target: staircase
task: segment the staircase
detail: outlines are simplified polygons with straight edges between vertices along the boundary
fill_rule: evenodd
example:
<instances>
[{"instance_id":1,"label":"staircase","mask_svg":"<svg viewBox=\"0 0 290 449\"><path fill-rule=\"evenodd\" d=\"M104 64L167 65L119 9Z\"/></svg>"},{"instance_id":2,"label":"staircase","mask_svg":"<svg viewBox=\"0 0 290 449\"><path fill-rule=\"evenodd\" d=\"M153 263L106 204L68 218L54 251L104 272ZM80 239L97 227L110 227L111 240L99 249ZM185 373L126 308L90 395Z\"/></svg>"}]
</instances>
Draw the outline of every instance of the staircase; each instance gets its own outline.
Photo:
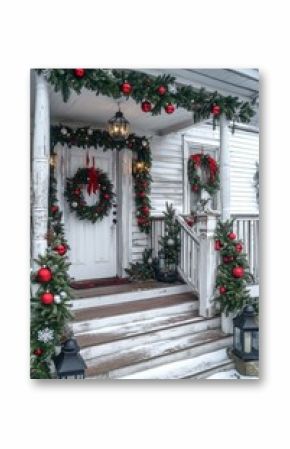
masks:
<instances>
[{"instance_id":1,"label":"staircase","mask_svg":"<svg viewBox=\"0 0 290 449\"><path fill-rule=\"evenodd\" d=\"M220 318L216 317L207 319L198 316L198 302L186 284L160 286L152 288L143 288L127 292L104 294L104 290L92 298L74 299L73 304L74 317L73 330L81 349L81 353L87 364L86 378L95 379L164 379L205 378L219 371L230 369L233 365L227 354L226 348L231 345L232 338L223 334L220 329Z\"/></svg>"}]
</instances>

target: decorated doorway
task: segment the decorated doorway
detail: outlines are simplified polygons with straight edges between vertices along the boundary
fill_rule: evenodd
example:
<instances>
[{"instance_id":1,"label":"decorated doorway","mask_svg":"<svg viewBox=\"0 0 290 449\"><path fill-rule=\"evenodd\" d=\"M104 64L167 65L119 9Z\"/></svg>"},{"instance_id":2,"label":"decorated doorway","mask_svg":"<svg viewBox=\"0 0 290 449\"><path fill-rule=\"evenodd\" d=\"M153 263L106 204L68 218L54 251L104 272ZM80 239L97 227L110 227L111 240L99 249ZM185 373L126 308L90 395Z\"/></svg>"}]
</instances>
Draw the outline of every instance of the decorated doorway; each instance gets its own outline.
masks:
<instances>
[{"instance_id":1,"label":"decorated doorway","mask_svg":"<svg viewBox=\"0 0 290 449\"><path fill-rule=\"evenodd\" d=\"M76 281L90 279L114 277L117 273L117 207L117 196L110 195L112 191L117 195L116 162L116 151L109 151L105 152L100 149L89 148L86 152L81 148L73 147L71 148L59 148L58 152L61 160L58 173L58 184L63 184L61 189L64 215L64 222L68 243L70 247L70 259L71 265L69 271L70 276ZM90 169L97 174L97 178L90 179ZM79 176L85 183L78 183ZM68 183L67 179L73 181ZM102 203L107 205L101 207Z\"/></svg>"}]
</instances>

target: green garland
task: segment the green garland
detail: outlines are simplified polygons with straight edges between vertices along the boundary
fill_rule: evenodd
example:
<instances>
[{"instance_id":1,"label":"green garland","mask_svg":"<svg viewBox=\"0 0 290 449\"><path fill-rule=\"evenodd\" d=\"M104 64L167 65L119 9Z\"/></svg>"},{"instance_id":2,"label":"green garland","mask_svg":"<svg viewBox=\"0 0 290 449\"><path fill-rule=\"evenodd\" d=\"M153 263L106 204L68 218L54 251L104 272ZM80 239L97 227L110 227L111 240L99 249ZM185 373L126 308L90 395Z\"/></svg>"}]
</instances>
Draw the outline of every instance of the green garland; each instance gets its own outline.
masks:
<instances>
[{"instance_id":1,"label":"green garland","mask_svg":"<svg viewBox=\"0 0 290 449\"><path fill-rule=\"evenodd\" d=\"M72 92L80 94L83 88L93 91L97 95L101 94L116 99L123 97L130 97L134 99L136 103L141 105L142 110L144 101L150 104L149 112L153 115L160 115L163 109L167 110L168 105L173 106L179 107L193 112L194 123L209 118L213 112L213 108L217 106L219 111L213 114L214 118L214 123L221 113L225 113L226 119L244 123L249 123L254 114L253 106L248 102L239 101L238 97L228 96L224 96L216 92L208 92L204 89L197 90L190 86L176 86L175 81L175 77L169 75L151 76L134 70L82 69L37 69L37 73L43 73L56 92L60 91L65 102L68 100ZM125 93L123 88L124 82L128 83L131 87L129 92Z\"/></svg>"},{"instance_id":2,"label":"green garland","mask_svg":"<svg viewBox=\"0 0 290 449\"><path fill-rule=\"evenodd\" d=\"M206 154L200 153L190 156L188 163L188 179L191 186L192 192L198 192L202 190L206 190L209 194L213 195L219 190L220 186L219 171L219 167L215 160L210 156ZM198 167L206 171L208 175L206 182L202 182L197 170Z\"/></svg>"},{"instance_id":3,"label":"green garland","mask_svg":"<svg viewBox=\"0 0 290 449\"><path fill-rule=\"evenodd\" d=\"M249 267L245 253L243 251L243 246L241 241L237 240L236 236L233 232L233 220L229 220L224 223L220 221L218 222L215 234L215 249L220 252L221 262L217 269L216 284L217 292L214 300L220 304L221 311L227 314L230 312L239 312L247 304L252 304L257 310L257 303L251 297L247 288L248 283L253 283L253 277L249 270Z\"/></svg>"},{"instance_id":4,"label":"green garland","mask_svg":"<svg viewBox=\"0 0 290 449\"><path fill-rule=\"evenodd\" d=\"M51 279L44 283L40 282L37 276L40 270L36 270L32 275L33 288L34 284L38 286L31 299L31 372L30 376L34 379L51 378L51 373L50 366L52 358L55 354L55 347L65 340L69 335L67 328L67 323L71 320L72 316L69 309L70 294L68 269L70 264L66 255L66 252L69 248L64 235L64 229L62 221L62 214L58 208L56 194L56 180L54 176L54 170L51 165L50 174L49 211L48 230L47 236L48 244L48 248L43 256L39 256L36 262L40 269L44 267L51 272ZM42 303L42 295L47 293L51 294L53 301L49 304Z\"/></svg>"},{"instance_id":5,"label":"green garland","mask_svg":"<svg viewBox=\"0 0 290 449\"><path fill-rule=\"evenodd\" d=\"M79 168L76 173L72 178L68 178L64 194L68 201L71 211L76 213L77 216L82 220L88 220L94 223L103 219L103 217L108 215L112 207L112 200L115 195L113 192L113 186L106 174L102 170L93 168L96 175L96 178L99 185L99 195L100 193L99 201L95 204L91 206L87 205L81 187L88 184L89 177L89 173L92 168Z\"/></svg>"},{"instance_id":6,"label":"green garland","mask_svg":"<svg viewBox=\"0 0 290 449\"><path fill-rule=\"evenodd\" d=\"M151 207L149 198L152 179L150 173L152 161L149 141L145 136L139 137L134 134L130 134L126 140L122 141L114 141L106 131L86 127L75 129L65 126L60 125L51 127L51 144L53 149L57 144L66 145L70 148L76 146L85 149L92 147L96 149L100 147L105 151L115 149L119 151L128 147L133 153L133 166L132 168L134 181L135 199L137 224L140 230L146 233L150 233L150 211Z\"/></svg>"}]
</instances>

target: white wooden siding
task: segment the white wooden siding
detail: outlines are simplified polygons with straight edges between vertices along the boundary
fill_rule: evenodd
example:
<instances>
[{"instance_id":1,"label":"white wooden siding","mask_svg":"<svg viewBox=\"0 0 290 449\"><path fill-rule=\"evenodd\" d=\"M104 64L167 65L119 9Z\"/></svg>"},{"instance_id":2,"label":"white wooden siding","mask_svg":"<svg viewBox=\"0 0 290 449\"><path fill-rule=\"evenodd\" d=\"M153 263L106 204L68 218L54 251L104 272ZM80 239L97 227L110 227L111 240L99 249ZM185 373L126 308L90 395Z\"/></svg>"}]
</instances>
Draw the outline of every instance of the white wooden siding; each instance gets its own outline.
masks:
<instances>
[{"instance_id":1,"label":"white wooden siding","mask_svg":"<svg viewBox=\"0 0 290 449\"><path fill-rule=\"evenodd\" d=\"M182 134L193 143L193 149L204 146L204 151L208 148L219 147L219 125L214 131L211 124L202 123L180 133L173 133L166 136L156 136L151 140L152 160L152 168L151 172L153 180L151 188L151 196L152 214L159 214L163 212L166 201L172 203L177 211L181 214L183 205L182 190L183 183ZM230 136L231 164L231 213L236 214L242 213L254 214L258 213L258 208L253 178L256 170L256 163L259 159L259 134L237 129L234 134ZM132 261L139 260L143 251L149 244L149 239L145 234L140 232L136 224L134 200L133 198L133 224Z\"/></svg>"}]
</instances>

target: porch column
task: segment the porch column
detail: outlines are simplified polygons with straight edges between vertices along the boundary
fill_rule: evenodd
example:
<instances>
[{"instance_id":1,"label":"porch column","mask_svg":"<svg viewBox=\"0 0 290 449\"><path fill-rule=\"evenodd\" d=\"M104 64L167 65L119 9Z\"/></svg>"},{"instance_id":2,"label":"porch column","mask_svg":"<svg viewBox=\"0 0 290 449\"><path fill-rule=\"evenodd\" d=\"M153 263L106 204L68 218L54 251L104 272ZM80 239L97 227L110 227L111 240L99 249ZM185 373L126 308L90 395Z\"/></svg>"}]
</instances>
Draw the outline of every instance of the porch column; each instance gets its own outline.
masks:
<instances>
[{"instance_id":1,"label":"porch column","mask_svg":"<svg viewBox=\"0 0 290 449\"><path fill-rule=\"evenodd\" d=\"M119 152L117 169L118 173L118 267L117 272L120 277L126 276L125 268L127 268L132 259L132 150L124 149Z\"/></svg>"},{"instance_id":2,"label":"porch column","mask_svg":"<svg viewBox=\"0 0 290 449\"><path fill-rule=\"evenodd\" d=\"M215 307L212 301L214 293L215 283L215 277L217 262L217 256L214 247L214 235L219 214L210 212L197 214L197 233L199 237L200 245L199 274L199 315L207 318L214 316L215 311Z\"/></svg>"},{"instance_id":3,"label":"porch column","mask_svg":"<svg viewBox=\"0 0 290 449\"><path fill-rule=\"evenodd\" d=\"M221 220L224 221L230 219L230 158L229 135L228 121L223 113L220 118L220 174L221 196Z\"/></svg>"},{"instance_id":4,"label":"porch column","mask_svg":"<svg viewBox=\"0 0 290 449\"><path fill-rule=\"evenodd\" d=\"M48 217L48 200L49 178L50 135L49 108L49 98L47 82L42 75L35 75L35 105L34 130L32 156L32 259L37 258L39 254L44 254L47 247L47 241L46 237Z\"/></svg>"}]
</instances>

